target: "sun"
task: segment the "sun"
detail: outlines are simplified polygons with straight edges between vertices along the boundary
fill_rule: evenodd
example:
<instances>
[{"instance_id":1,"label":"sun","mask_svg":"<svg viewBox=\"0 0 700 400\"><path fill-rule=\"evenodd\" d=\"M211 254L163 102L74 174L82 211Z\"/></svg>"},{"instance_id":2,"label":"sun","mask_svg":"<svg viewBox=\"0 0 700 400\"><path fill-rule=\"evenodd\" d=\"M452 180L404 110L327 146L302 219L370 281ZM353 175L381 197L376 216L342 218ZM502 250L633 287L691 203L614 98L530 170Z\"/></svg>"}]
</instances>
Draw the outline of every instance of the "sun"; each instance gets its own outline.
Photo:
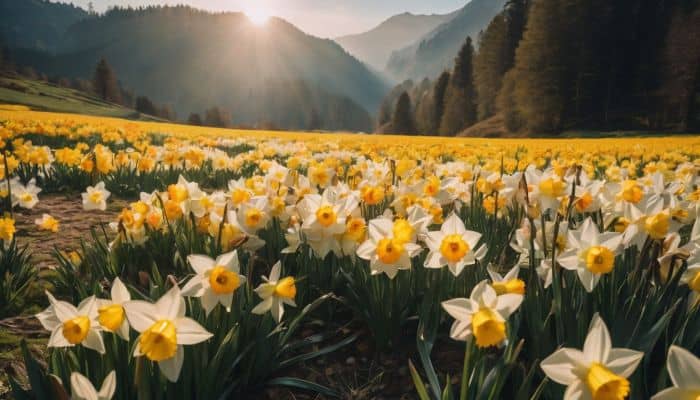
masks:
<instances>
[{"instance_id":1,"label":"sun","mask_svg":"<svg viewBox=\"0 0 700 400\"><path fill-rule=\"evenodd\" d=\"M248 18L254 25L261 26L265 25L269 19L271 15L269 10L263 7L258 6L254 6L247 9L245 13Z\"/></svg>"}]
</instances>

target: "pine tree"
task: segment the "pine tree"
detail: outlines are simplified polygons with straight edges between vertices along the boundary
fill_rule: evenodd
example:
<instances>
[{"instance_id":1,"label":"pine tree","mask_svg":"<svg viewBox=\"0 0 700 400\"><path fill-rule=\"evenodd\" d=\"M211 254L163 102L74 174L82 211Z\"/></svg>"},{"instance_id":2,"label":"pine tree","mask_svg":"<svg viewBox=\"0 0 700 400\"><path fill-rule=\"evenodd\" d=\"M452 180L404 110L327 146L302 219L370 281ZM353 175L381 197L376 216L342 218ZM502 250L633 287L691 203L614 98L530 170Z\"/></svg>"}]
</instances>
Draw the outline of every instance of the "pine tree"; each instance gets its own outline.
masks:
<instances>
[{"instance_id":1,"label":"pine tree","mask_svg":"<svg viewBox=\"0 0 700 400\"><path fill-rule=\"evenodd\" d=\"M398 98L392 118L391 129L393 133L410 134L415 134L415 124L413 118L413 114L411 100L407 92L403 91Z\"/></svg>"},{"instance_id":2,"label":"pine tree","mask_svg":"<svg viewBox=\"0 0 700 400\"><path fill-rule=\"evenodd\" d=\"M144 96L137 96L135 103L135 108L138 112L154 116L158 116L159 112L158 108L156 106L148 97Z\"/></svg>"},{"instance_id":3,"label":"pine tree","mask_svg":"<svg viewBox=\"0 0 700 400\"><path fill-rule=\"evenodd\" d=\"M522 119L527 130L534 133L555 132L562 126L562 116L564 108L564 94L563 79L565 64L562 49L563 44L560 7L560 0L536 0L531 6L526 28L523 38L516 52L515 71L514 79L515 85L513 93L515 110L503 110L507 113L517 112Z\"/></svg>"},{"instance_id":4,"label":"pine tree","mask_svg":"<svg viewBox=\"0 0 700 400\"><path fill-rule=\"evenodd\" d=\"M450 79L450 72L444 71L439 77L434 87L432 96L433 100L433 108L432 115L431 134L435 134L439 133L441 120L444 113L445 105L445 95Z\"/></svg>"},{"instance_id":5,"label":"pine tree","mask_svg":"<svg viewBox=\"0 0 700 400\"><path fill-rule=\"evenodd\" d=\"M102 58L98 63L96 67L93 82L93 87L97 95L103 100L118 103L121 101L120 91L118 86L116 77L112 69L107 62L105 58Z\"/></svg>"},{"instance_id":6,"label":"pine tree","mask_svg":"<svg viewBox=\"0 0 700 400\"><path fill-rule=\"evenodd\" d=\"M506 19L503 14L498 14L490 23L480 38L479 50L474 60L474 78L478 99L478 119L482 120L494 115L496 108L496 100L502 84L503 76L510 67L508 54L509 48L508 28Z\"/></svg>"},{"instance_id":7,"label":"pine tree","mask_svg":"<svg viewBox=\"0 0 700 400\"><path fill-rule=\"evenodd\" d=\"M476 93L474 88L473 75L473 60L474 50L471 39L469 36L461 49L455 61L455 66L446 93L444 111L440 126L440 133L445 136L452 136L456 134L476 122Z\"/></svg>"},{"instance_id":8,"label":"pine tree","mask_svg":"<svg viewBox=\"0 0 700 400\"><path fill-rule=\"evenodd\" d=\"M232 119L230 115L219 107L213 107L205 111L204 125L208 126L217 127L227 127L231 125Z\"/></svg>"},{"instance_id":9,"label":"pine tree","mask_svg":"<svg viewBox=\"0 0 700 400\"><path fill-rule=\"evenodd\" d=\"M203 124L202 121L201 116L197 113L191 113L188 118L187 123L190 125L200 126Z\"/></svg>"}]
</instances>

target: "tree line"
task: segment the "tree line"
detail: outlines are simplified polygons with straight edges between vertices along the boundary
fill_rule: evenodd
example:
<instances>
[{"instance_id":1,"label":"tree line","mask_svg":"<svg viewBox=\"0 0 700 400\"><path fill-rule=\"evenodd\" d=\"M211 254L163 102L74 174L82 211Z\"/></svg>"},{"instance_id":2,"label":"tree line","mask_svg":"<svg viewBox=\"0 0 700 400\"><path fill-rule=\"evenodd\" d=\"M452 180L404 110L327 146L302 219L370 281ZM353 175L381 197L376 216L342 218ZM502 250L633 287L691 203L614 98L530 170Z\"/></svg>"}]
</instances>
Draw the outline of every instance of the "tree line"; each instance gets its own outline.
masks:
<instances>
[{"instance_id":1,"label":"tree line","mask_svg":"<svg viewBox=\"0 0 700 400\"><path fill-rule=\"evenodd\" d=\"M443 72L438 78L417 83L406 81L394 88L381 105L378 115L378 132L439 135L448 136L478 132L479 122L495 122L506 132L522 132L532 134L555 134L571 129L612 130L624 129L687 131L700 128L700 0L511 0L479 35L476 46L468 37L456 58L452 70Z\"/></svg>"}]
</instances>

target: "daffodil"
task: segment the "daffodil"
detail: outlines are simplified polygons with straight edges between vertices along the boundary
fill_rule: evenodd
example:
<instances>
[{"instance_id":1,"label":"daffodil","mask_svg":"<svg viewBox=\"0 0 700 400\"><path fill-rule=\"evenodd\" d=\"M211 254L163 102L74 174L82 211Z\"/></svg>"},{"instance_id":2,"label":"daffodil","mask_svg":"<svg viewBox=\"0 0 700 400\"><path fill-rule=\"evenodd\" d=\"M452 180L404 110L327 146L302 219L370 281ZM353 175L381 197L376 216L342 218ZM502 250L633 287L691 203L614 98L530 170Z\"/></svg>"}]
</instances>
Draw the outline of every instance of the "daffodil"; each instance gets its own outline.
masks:
<instances>
[{"instance_id":1,"label":"daffodil","mask_svg":"<svg viewBox=\"0 0 700 400\"><path fill-rule=\"evenodd\" d=\"M297 292L295 278L290 276L280 279L281 267L281 263L278 261L271 270L269 277L262 276L264 281L254 290L263 301L253 308L252 313L260 315L270 312L275 321L280 322L284 313L284 304L296 307L295 298Z\"/></svg>"},{"instance_id":2,"label":"daffodil","mask_svg":"<svg viewBox=\"0 0 700 400\"><path fill-rule=\"evenodd\" d=\"M478 259L485 255L487 247L483 246L478 249L476 247L482 235L477 232L466 230L465 226L461 219L453 212L442 225L440 231L429 232L425 240L430 252L427 257L425 263L425 267L430 268L440 268L446 265L454 276L458 276L466 266L475 264Z\"/></svg>"},{"instance_id":3,"label":"daffodil","mask_svg":"<svg viewBox=\"0 0 700 400\"><path fill-rule=\"evenodd\" d=\"M563 400L581 399L604 400L622 400L630 394L630 383L627 378L633 373L645 353L623 348L612 348L611 338L607 327L602 319L596 314L593 318L582 350L570 348L562 348L556 351L541 362L541 367L547 376L554 381L567 387Z\"/></svg>"},{"instance_id":4,"label":"daffodil","mask_svg":"<svg viewBox=\"0 0 700 400\"><path fill-rule=\"evenodd\" d=\"M213 335L192 319L185 317L186 307L179 289L176 285L155 303L133 300L123 304L130 325L140 334L138 338L134 353L135 357L143 356L152 361L158 363L160 370L169 381L174 382L178 380L184 360L184 345L193 345L207 340Z\"/></svg>"},{"instance_id":5,"label":"daffodil","mask_svg":"<svg viewBox=\"0 0 700 400\"><path fill-rule=\"evenodd\" d=\"M268 198L264 196L256 196L245 202L240 205L237 214L238 225L244 229L247 232L254 234L266 227L270 219L270 212L268 202Z\"/></svg>"},{"instance_id":6,"label":"daffodil","mask_svg":"<svg viewBox=\"0 0 700 400\"><path fill-rule=\"evenodd\" d=\"M110 294L111 299L97 299L98 322L104 330L115 333L125 340L129 340L129 326L123 305L131 299L129 291L118 277L113 280Z\"/></svg>"},{"instance_id":7,"label":"daffodil","mask_svg":"<svg viewBox=\"0 0 700 400\"><path fill-rule=\"evenodd\" d=\"M324 258L331 251L337 255L341 256L341 249L337 237L345 231L346 227L346 219L357 206L357 199L353 197L348 197L343 199L335 198L332 191L326 190L323 196L312 194L306 195L304 199L296 206L303 221L302 226L302 230L308 243L314 251L320 258Z\"/></svg>"},{"instance_id":8,"label":"daffodil","mask_svg":"<svg viewBox=\"0 0 700 400\"><path fill-rule=\"evenodd\" d=\"M493 269L492 266L488 266L487 271L492 281L491 285L499 296L507 294L514 294L524 296L526 286L524 281L518 278L520 267L516 266L507 272L505 276L503 276Z\"/></svg>"},{"instance_id":9,"label":"daffodil","mask_svg":"<svg viewBox=\"0 0 700 400\"><path fill-rule=\"evenodd\" d=\"M59 223L57 219L48 214L43 213L41 218L35 220L35 224L42 230L50 231L56 233L59 229Z\"/></svg>"},{"instance_id":10,"label":"daffodil","mask_svg":"<svg viewBox=\"0 0 700 400\"><path fill-rule=\"evenodd\" d=\"M576 271L581 282L587 292L591 292L595 287L603 275L610 273L615 265L615 259L622 241L622 237L619 233L609 232L600 233L597 227L591 218L587 218L579 230L570 230L567 242L567 250L558 256L557 261L563 268Z\"/></svg>"},{"instance_id":11,"label":"daffodil","mask_svg":"<svg viewBox=\"0 0 700 400\"><path fill-rule=\"evenodd\" d=\"M497 346L505 342L507 337L506 330L507 318L518 309L523 300L523 296L518 294L504 294L499 296L492 286L485 279L474 287L469 298L457 298L442 302L443 309L455 319L450 331L450 335L454 340L465 341L474 338L478 347L486 347Z\"/></svg>"},{"instance_id":12,"label":"daffodil","mask_svg":"<svg viewBox=\"0 0 700 400\"><path fill-rule=\"evenodd\" d=\"M12 189L12 200L13 206L19 205L20 208L32 209L39 201L37 194L41 192L40 188L36 186L34 179L31 179L25 186L18 182L13 182Z\"/></svg>"},{"instance_id":13,"label":"daffodil","mask_svg":"<svg viewBox=\"0 0 700 400\"><path fill-rule=\"evenodd\" d=\"M71 400L111 400L116 390L116 371L111 371L105 378L99 391L94 386L85 376L77 372L73 372L70 377L71 389Z\"/></svg>"},{"instance_id":14,"label":"daffodil","mask_svg":"<svg viewBox=\"0 0 700 400\"><path fill-rule=\"evenodd\" d=\"M105 189L105 185L104 182L100 182L94 186L88 186L85 193L82 193L82 198L83 206L84 210L88 211L95 210L99 210L103 211L106 210L106 200L110 197L111 193Z\"/></svg>"},{"instance_id":15,"label":"daffodil","mask_svg":"<svg viewBox=\"0 0 700 400\"><path fill-rule=\"evenodd\" d=\"M234 251L220 255L216 260L204 255L188 255L187 260L197 274L189 280L182 290L182 296L199 297L207 316L219 303L230 311L235 291L246 282L246 278L240 274L237 251Z\"/></svg>"},{"instance_id":16,"label":"daffodil","mask_svg":"<svg viewBox=\"0 0 700 400\"><path fill-rule=\"evenodd\" d=\"M682 284L688 285L690 292L690 301L689 306L693 306L700 301L700 247L694 249L689 259L687 268L681 277L680 282Z\"/></svg>"},{"instance_id":17,"label":"daffodil","mask_svg":"<svg viewBox=\"0 0 700 400\"><path fill-rule=\"evenodd\" d=\"M80 345L94 350L102 354L105 350L100 327L97 319L98 315L96 300L94 296L85 299L76 307L69 303L55 299L50 293L46 292L50 306L37 316L43 327L51 333L47 347L69 347Z\"/></svg>"},{"instance_id":18,"label":"daffodil","mask_svg":"<svg viewBox=\"0 0 700 400\"><path fill-rule=\"evenodd\" d=\"M406 270L411 268L411 258L415 257L421 250L421 247L415 243L406 240L411 236L404 234L402 229L396 230L396 224L390 220L385 218L378 218L370 221L369 226L369 238L359 246L356 253L360 258L370 261L370 267L373 274L377 274L386 273L391 280L396 276L399 270Z\"/></svg>"},{"instance_id":19,"label":"daffodil","mask_svg":"<svg viewBox=\"0 0 700 400\"><path fill-rule=\"evenodd\" d=\"M677 346L672 345L669 350L667 361L667 369L674 386L666 389L653 396L651 400L697 400L700 396L700 359L689 351Z\"/></svg>"}]
</instances>

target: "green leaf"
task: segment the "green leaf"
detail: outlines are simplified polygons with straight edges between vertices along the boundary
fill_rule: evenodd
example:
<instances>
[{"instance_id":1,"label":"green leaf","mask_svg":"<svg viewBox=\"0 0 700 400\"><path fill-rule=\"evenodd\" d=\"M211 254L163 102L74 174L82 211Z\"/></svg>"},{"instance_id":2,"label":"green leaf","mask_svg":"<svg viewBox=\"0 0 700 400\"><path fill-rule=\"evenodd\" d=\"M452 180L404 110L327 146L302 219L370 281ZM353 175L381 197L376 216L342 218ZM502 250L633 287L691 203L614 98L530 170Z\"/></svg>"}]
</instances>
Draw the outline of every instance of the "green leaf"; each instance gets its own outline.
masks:
<instances>
[{"instance_id":1,"label":"green leaf","mask_svg":"<svg viewBox=\"0 0 700 400\"><path fill-rule=\"evenodd\" d=\"M411 360L408 361L410 373L416 389L418 393L420 400L430 400L426 387L414 366Z\"/></svg>"},{"instance_id":2,"label":"green leaf","mask_svg":"<svg viewBox=\"0 0 700 400\"><path fill-rule=\"evenodd\" d=\"M285 386L316 393L335 398L339 398L340 394L336 391L322 385L302 379L290 377L283 377L277 378L271 380L266 383L269 386Z\"/></svg>"},{"instance_id":3,"label":"green leaf","mask_svg":"<svg viewBox=\"0 0 700 400\"><path fill-rule=\"evenodd\" d=\"M279 365L279 369L282 369L298 363L304 361L310 360L335 351L355 341L359 337L359 333L346 338L335 344L326 347L316 351L302 354L296 356L281 362Z\"/></svg>"}]
</instances>

